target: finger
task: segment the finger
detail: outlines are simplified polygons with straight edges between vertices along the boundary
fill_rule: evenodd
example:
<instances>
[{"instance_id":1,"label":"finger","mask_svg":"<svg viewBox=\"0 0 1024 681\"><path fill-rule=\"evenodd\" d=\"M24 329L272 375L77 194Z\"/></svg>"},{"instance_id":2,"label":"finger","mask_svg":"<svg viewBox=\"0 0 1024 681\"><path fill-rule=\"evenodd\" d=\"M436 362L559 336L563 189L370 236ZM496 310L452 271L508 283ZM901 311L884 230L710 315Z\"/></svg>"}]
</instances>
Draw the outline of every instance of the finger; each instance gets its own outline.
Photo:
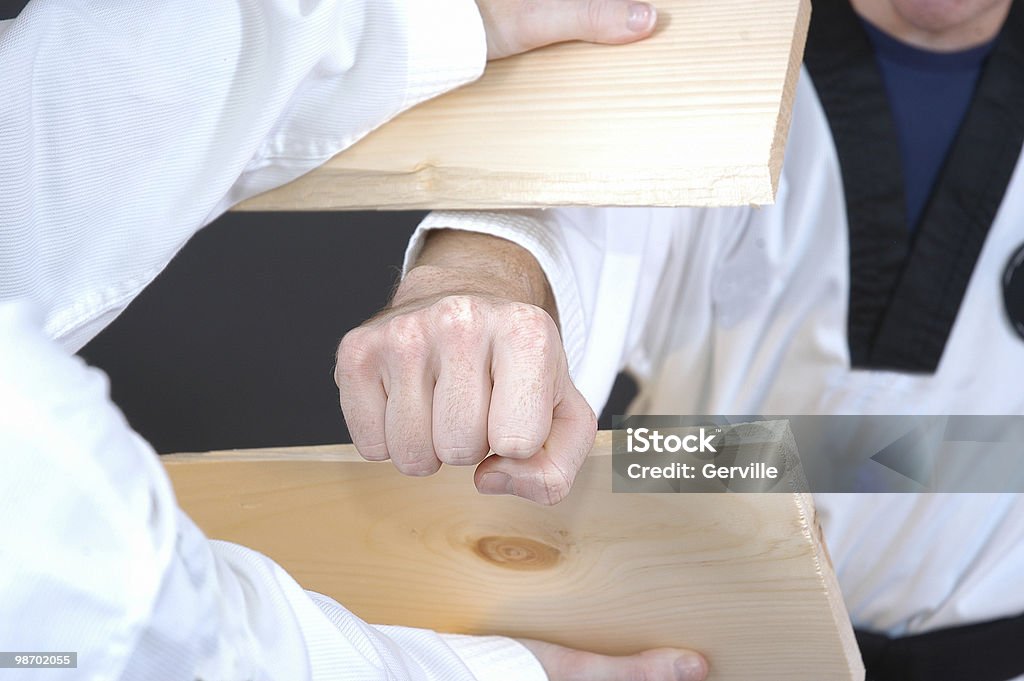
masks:
<instances>
[{"instance_id":1,"label":"finger","mask_svg":"<svg viewBox=\"0 0 1024 681\"><path fill-rule=\"evenodd\" d=\"M411 370L402 374L389 386L385 417L385 437L391 460L399 471L406 475L419 476L431 475L439 469L440 463L434 451L432 437L432 406L434 385L432 376L428 373Z\"/></svg>"},{"instance_id":2,"label":"finger","mask_svg":"<svg viewBox=\"0 0 1024 681\"><path fill-rule=\"evenodd\" d=\"M528 459L515 459L499 456L490 457L480 464L475 474L477 489L483 494L512 494L546 505L557 504L568 495L577 474L593 446L596 434L596 417L586 401L566 377L567 388L565 396L555 405L549 436L539 451Z\"/></svg>"},{"instance_id":3,"label":"finger","mask_svg":"<svg viewBox=\"0 0 1024 681\"><path fill-rule=\"evenodd\" d=\"M339 390L339 399L344 419L354 445L363 458L373 461L382 461L389 458L385 435L385 413L387 398L380 375L379 362L371 335L366 329L357 329L348 333L339 345L336 359L335 380Z\"/></svg>"},{"instance_id":4,"label":"finger","mask_svg":"<svg viewBox=\"0 0 1024 681\"><path fill-rule=\"evenodd\" d=\"M502 320L504 330L495 340L492 366L493 386L488 417L488 441L491 449L499 456L513 458L527 458L538 452L548 438L551 427L558 359L564 355L557 329L549 315L539 308L524 304L510 307L507 318Z\"/></svg>"},{"instance_id":5,"label":"finger","mask_svg":"<svg viewBox=\"0 0 1024 681\"><path fill-rule=\"evenodd\" d=\"M455 465L475 465L486 457L489 450L487 425L492 385L490 374L490 343L485 340L489 328L477 304L471 298L453 297L445 300L439 318L441 357L439 374L433 395L433 413L432 420L434 449L440 462Z\"/></svg>"},{"instance_id":6,"label":"finger","mask_svg":"<svg viewBox=\"0 0 1024 681\"><path fill-rule=\"evenodd\" d=\"M628 681L632 679L643 679L647 681L704 681L708 672L708 665L702 656L695 652L683 649L659 648L628 656L607 656L570 649L553 644L527 639L519 639L521 643L530 650L542 665L551 681Z\"/></svg>"},{"instance_id":7,"label":"finger","mask_svg":"<svg viewBox=\"0 0 1024 681\"><path fill-rule=\"evenodd\" d=\"M525 12L521 18L520 33L528 49L562 41L579 40L598 43L615 44L629 43L651 35L657 22L657 13L652 4L630 0L572 0L559 2L548 2L529 12Z\"/></svg>"},{"instance_id":8,"label":"finger","mask_svg":"<svg viewBox=\"0 0 1024 681\"><path fill-rule=\"evenodd\" d=\"M422 318L416 314L393 318L385 328L390 342L385 354L384 386L387 394L385 414L385 437L391 460L399 471L406 475L423 476L434 474L441 466L433 448L432 427L433 394L435 386L434 359L430 344L431 337Z\"/></svg>"}]
</instances>

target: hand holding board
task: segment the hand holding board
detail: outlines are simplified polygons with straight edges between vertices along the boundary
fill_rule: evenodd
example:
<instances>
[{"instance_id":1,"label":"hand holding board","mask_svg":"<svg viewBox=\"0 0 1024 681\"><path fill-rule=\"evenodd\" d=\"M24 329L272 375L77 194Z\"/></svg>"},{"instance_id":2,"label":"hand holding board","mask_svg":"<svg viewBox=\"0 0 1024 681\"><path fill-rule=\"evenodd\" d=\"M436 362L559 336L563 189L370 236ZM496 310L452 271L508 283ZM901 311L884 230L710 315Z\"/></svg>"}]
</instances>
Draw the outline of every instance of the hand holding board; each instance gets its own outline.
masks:
<instances>
[{"instance_id":1,"label":"hand holding board","mask_svg":"<svg viewBox=\"0 0 1024 681\"><path fill-rule=\"evenodd\" d=\"M810 14L810 0L659 0L659 27L652 38L630 45L561 44L489 64L481 80L408 111L314 171L292 183L242 203L241 210L434 209L487 209L574 205L706 206L765 204L774 202Z\"/></svg>"}]
</instances>

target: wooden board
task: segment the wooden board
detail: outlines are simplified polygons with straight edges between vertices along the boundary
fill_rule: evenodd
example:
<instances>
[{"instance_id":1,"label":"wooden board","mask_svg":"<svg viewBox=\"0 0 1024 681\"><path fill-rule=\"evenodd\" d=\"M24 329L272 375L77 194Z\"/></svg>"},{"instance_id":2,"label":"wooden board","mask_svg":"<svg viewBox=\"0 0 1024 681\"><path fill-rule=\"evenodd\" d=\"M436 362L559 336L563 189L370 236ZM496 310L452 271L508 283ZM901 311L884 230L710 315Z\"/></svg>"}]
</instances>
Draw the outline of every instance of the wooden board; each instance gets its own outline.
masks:
<instances>
[{"instance_id":1,"label":"wooden board","mask_svg":"<svg viewBox=\"0 0 1024 681\"><path fill-rule=\"evenodd\" d=\"M599 652L626 653L655 646L690 646L708 655L716 681L862 681L864 674L852 631L817 524L809 494L612 494L611 436L602 433L569 498L553 509L514 498L481 496L472 485L472 468L447 468L427 479L402 477L389 463L364 463L349 446L247 451L163 457L183 508L209 536L248 545L276 559L306 588L329 594L368 621L432 628L443 631L532 637Z\"/></svg>"},{"instance_id":2,"label":"wooden board","mask_svg":"<svg viewBox=\"0 0 1024 681\"><path fill-rule=\"evenodd\" d=\"M720 206L773 203L810 14L810 0L659 0L659 30L649 40L626 46L598 46L579 43L558 45L491 64L480 81L408 111L304 178L240 204L242 210L291 210L455 208L460 209L584 205Z\"/></svg>"}]
</instances>

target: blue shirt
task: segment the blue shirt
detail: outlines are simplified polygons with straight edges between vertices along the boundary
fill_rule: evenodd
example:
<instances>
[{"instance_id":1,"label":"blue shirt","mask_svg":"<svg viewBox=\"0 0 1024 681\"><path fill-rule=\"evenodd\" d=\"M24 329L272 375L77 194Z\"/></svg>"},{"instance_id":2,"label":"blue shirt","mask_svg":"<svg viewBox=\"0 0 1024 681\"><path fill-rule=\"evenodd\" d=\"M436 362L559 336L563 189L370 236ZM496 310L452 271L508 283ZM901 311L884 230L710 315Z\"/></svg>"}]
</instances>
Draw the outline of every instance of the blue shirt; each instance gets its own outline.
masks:
<instances>
[{"instance_id":1,"label":"blue shirt","mask_svg":"<svg viewBox=\"0 0 1024 681\"><path fill-rule=\"evenodd\" d=\"M863 21L881 71L895 125L901 155L906 204L906 216L909 227L913 229L920 219L947 155L970 105L984 62L994 45L995 40L978 47L958 52L933 52L908 45L890 36L868 22Z\"/></svg>"}]
</instances>

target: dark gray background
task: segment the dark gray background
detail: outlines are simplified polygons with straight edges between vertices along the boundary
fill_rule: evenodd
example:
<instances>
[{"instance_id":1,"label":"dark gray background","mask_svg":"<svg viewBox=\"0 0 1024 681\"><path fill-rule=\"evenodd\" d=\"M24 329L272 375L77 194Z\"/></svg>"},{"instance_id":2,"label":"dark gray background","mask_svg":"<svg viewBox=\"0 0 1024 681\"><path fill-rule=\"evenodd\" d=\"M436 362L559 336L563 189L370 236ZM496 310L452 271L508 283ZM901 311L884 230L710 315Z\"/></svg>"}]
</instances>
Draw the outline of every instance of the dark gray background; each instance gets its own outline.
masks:
<instances>
[{"instance_id":1,"label":"dark gray background","mask_svg":"<svg viewBox=\"0 0 1024 681\"><path fill-rule=\"evenodd\" d=\"M145 290L114 323L82 350L81 355L110 374L113 398L131 422L160 452L323 443L349 440L340 416L332 373L336 344L345 331L369 317L385 303L398 274L406 240L422 214L354 213L227 214L197 234L150 287Z\"/></svg>"}]
</instances>

